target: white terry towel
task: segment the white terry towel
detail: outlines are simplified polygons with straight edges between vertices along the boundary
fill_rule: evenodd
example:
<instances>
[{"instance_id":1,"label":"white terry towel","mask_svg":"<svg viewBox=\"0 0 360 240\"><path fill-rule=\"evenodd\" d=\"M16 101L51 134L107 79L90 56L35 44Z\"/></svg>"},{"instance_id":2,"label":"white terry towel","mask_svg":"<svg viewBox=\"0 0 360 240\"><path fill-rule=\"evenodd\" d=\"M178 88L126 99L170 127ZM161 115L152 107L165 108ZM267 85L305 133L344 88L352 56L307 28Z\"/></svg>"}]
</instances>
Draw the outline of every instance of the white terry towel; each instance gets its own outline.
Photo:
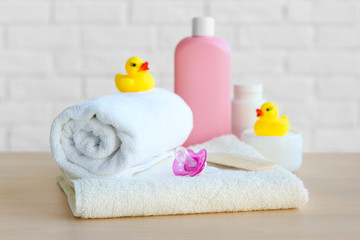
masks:
<instances>
[{"instance_id":1,"label":"white terry towel","mask_svg":"<svg viewBox=\"0 0 360 240\"><path fill-rule=\"evenodd\" d=\"M156 165L142 172L135 174L132 178L120 179L81 179L69 181L63 176L58 177L58 182L66 194L74 216L85 218L99 218L180 214L214 212L244 211L259 210L297 208L303 206L308 200L308 192L300 179L290 172L280 167L272 170L258 171L246 171L229 168L217 168L207 166L201 174L192 178L176 176L172 173L172 164L173 158L169 158L160 162ZM241 142L234 135L226 135L203 144L210 153L214 148L216 152L224 150L242 154L249 154L255 157L260 156L253 148Z\"/></svg>"},{"instance_id":2,"label":"white terry towel","mask_svg":"<svg viewBox=\"0 0 360 240\"><path fill-rule=\"evenodd\" d=\"M178 95L163 89L153 89L149 91L130 93L119 93L98 98L92 101L70 107L61 113L53 122L50 137L50 145L53 158L65 174L70 178L107 177L118 177L126 170L151 163L166 156L166 151L183 144L191 131L193 126L191 109Z\"/></svg>"}]
</instances>

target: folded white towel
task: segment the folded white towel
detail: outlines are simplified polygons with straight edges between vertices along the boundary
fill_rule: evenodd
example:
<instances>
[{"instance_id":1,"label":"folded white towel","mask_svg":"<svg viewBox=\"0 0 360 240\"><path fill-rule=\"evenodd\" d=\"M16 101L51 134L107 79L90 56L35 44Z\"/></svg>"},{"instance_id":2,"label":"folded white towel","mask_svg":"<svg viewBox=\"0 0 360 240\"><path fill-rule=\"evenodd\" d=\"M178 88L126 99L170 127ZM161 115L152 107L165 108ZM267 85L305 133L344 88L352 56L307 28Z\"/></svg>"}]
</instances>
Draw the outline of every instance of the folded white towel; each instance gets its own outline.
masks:
<instances>
[{"instance_id":1,"label":"folded white towel","mask_svg":"<svg viewBox=\"0 0 360 240\"><path fill-rule=\"evenodd\" d=\"M280 167L272 170L258 171L246 171L229 168L216 168L207 166L200 175L192 178L176 176L172 173L172 164L173 158L171 157L142 172L135 174L132 178L120 179L81 179L69 181L62 176L58 177L58 182L68 197L69 204L75 217L96 218L180 214L231 211L242 211L297 208L303 206L308 200L308 193L300 179L290 172ZM243 155L249 154L253 157L259 157L258 153L251 147L241 142L231 134L210 141L196 147L207 146L208 151L239 153Z\"/></svg>"},{"instance_id":2,"label":"folded white towel","mask_svg":"<svg viewBox=\"0 0 360 240\"><path fill-rule=\"evenodd\" d=\"M192 129L192 112L186 103L177 95L164 89L154 89L149 91L133 93L119 93L98 98L92 101L70 107L60 114L54 121L51 128L50 141L52 156L58 165L69 178L94 177L118 177L127 169L144 164L148 164L164 157L159 155L164 153L168 150L180 145L185 141Z\"/></svg>"}]
</instances>

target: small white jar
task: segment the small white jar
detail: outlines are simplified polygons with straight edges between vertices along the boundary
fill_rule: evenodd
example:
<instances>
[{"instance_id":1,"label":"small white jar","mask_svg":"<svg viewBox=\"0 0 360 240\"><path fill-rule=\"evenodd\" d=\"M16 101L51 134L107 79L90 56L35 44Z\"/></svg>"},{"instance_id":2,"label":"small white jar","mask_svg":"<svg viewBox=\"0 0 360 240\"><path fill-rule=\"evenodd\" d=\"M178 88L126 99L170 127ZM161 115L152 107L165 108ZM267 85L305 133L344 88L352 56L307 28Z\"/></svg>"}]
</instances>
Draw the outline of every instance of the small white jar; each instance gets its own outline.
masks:
<instances>
[{"instance_id":1,"label":"small white jar","mask_svg":"<svg viewBox=\"0 0 360 240\"><path fill-rule=\"evenodd\" d=\"M234 84L234 98L232 102L232 133L241 138L241 135L244 130L253 128L254 125L257 120L256 113L256 109L261 107L261 105L266 102L263 98L263 89L261 84L243 83L245 84Z\"/></svg>"},{"instance_id":2,"label":"small white jar","mask_svg":"<svg viewBox=\"0 0 360 240\"><path fill-rule=\"evenodd\" d=\"M248 144L252 146L270 160L275 162L276 164L285 168L292 172L293 172L299 169L302 163L302 151L303 145L302 136L300 132L294 130L290 130L286 135L282 136L257 136L253 129L248 129L243 132L242 137L243 141Z\"/></svg>"}]
</instances>

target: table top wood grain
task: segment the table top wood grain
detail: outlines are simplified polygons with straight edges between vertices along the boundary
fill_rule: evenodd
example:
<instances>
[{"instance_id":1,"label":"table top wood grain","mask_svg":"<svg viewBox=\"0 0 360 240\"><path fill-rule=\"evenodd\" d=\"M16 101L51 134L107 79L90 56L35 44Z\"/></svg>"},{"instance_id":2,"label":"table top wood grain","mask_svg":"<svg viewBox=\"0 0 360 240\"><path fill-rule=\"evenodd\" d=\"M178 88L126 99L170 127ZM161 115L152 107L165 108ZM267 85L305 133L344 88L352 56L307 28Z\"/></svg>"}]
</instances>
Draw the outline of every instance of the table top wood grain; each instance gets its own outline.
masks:
<instances>
[{"instance_id":1,"label":"table top wood grain","mask_svg":"<svg viewBox=\"0 0 360 240\"><path fill-rule=\"evenodd\" d=\"M48 153L0 153L0 239L140 239L241 239L360 239L360 154L305 154L302 168L295 174L303 180L309 192L310 201L306 206L300 209L263 211L165 216L121 218L93 220L74 218L68 205L66 197L56 182L56 177L60 172Z\"/></svg>"}]
</instances>

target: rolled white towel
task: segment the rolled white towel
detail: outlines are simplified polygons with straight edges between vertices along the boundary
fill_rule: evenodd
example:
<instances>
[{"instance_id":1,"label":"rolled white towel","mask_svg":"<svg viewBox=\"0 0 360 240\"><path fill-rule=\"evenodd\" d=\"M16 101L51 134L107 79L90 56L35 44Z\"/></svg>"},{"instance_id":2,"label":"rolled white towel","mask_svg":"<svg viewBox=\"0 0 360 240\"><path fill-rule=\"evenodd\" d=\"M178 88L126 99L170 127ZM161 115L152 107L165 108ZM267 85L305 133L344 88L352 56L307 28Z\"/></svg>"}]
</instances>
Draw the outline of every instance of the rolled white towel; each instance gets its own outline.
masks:
<instances>
[{"instance_id":1,"label":"rolled white towel","mask_svg":"<svg viewBox=\"0 0 360 240\"><path fill-rule=\"evenodd\" d=\"M178 95L163 89L154 89L149 91L133 93L119 93L98 98L92 101L70 107L61 113L53 122L50 135L50 145L53 158L62 170L71 178L94 177L118 177L127 169L154 161L159 155L177 146L182 145L189 135L193 127L192 112L186 103Z\"/></svg>"}]
</instances>

